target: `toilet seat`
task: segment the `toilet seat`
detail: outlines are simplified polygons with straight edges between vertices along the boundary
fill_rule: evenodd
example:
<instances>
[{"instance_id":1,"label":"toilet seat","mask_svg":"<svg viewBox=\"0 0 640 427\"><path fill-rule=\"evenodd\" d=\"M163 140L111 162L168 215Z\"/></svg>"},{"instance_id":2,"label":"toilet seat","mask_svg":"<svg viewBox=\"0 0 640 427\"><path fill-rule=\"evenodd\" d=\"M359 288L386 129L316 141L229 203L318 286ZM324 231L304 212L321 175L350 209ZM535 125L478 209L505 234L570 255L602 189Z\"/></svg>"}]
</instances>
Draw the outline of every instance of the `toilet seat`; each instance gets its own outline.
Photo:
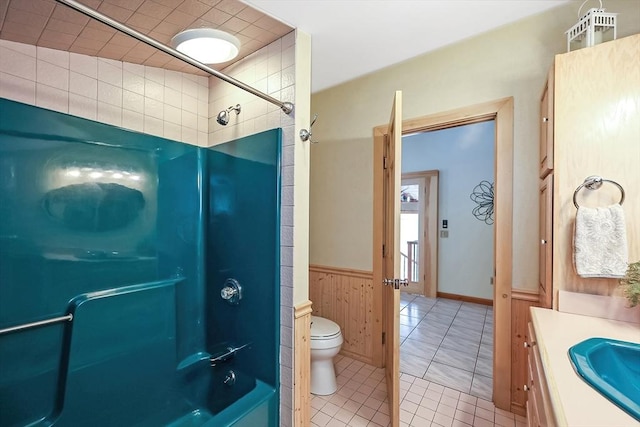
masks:
<instances>
[{"instance_id":1,"label":"toilet seat","mask_svg":"<svg viewBox=\"0 0 640 427\"><path fill-rule=\"evenodd\" d=\"M328 319L316 316L311 316L311 330L310 334L311 340L311 349L326 349L340 346L343 342L343 340L340 328L336 323Z\"/></svg>"}]
</instances>

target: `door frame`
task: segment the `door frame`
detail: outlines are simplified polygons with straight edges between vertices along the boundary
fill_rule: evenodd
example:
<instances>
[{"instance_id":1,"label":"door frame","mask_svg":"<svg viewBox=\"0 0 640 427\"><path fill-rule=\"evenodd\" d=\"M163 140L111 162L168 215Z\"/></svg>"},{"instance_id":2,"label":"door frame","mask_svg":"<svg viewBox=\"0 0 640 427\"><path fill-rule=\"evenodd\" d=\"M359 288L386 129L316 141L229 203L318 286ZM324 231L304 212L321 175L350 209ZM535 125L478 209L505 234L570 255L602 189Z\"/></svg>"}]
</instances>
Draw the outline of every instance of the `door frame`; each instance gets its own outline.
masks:
<instances>
[{"instance_id":1,"label":"door frame","mask_svg":"<svg viewBox=\"0 0 640 427\"><path fill-rule=\"evenodd\" d=\"M422 275L422 295L433 298L437 296L438 278L438 237L439 215L438 211L439 205L439 170L425 170L421 171L402 173L401 177L402 181L416 179L424 181L425 187L425 193L429 193L429 197L421 197L424 204L417 214L422 218L421 225L423 233L421 237L422 245L419 249L420 275ZM433 180L435 180L435 195L430 191L434 184ZM411 284L404 291L412 293ZM434 214L435 218L429 215L428 212ZM435 198L435 204L431 203ZM427 272L429 277L427 282Z\"/></svg>"},{"instance_id":2,"label":"door frame","mask_svg":"<svg viewBox=\"0 0 640 427\"><path fill-rule=\"evenodd\" d=\"M513 97L509 97L435 114L404 120L402 126L402 134L439 130L463 125L495 120L494 172L495 180L495 192L494 261L495 265L494 286L494 328L493 401L496 407L509 411L511 404L511 322L513 211ZM384 139L388 123L373 128L373 272L374 294L373 308L374 314L374 337L382 337L382 286L383 198L383 185ZM373 362L378 366L383 366L383 347L381 339L373 339Z\"/></svg>"}]
</instances>

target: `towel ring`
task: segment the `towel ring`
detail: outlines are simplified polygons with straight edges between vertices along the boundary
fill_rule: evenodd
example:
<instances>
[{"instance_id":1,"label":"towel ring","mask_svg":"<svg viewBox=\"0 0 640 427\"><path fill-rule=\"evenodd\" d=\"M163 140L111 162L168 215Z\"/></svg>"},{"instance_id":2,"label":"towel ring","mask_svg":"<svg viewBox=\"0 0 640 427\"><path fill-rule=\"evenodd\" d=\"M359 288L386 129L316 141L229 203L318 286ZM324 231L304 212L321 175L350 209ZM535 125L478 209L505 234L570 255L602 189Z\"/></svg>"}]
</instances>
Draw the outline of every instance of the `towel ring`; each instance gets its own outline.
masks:
<instances>
[{"instance_id":1,"label":"towel ring","mask_svg":"<svg viewBox=\"0 0 640 427\"><path fill-rule=\"evenodd\" d=\"M616 182L612 180L604 179L599 176L590 176L585 179L583 183L577 187L573 195L573 202L576 208L579 208L576 198L579 191L584 187L590 190L597 190L602 186L603 182L607 182L613 184L618 187L621 193L621 198L619 204L622 205L625 199L625 192L622 186Z\"/></svg>"}]
</instances>

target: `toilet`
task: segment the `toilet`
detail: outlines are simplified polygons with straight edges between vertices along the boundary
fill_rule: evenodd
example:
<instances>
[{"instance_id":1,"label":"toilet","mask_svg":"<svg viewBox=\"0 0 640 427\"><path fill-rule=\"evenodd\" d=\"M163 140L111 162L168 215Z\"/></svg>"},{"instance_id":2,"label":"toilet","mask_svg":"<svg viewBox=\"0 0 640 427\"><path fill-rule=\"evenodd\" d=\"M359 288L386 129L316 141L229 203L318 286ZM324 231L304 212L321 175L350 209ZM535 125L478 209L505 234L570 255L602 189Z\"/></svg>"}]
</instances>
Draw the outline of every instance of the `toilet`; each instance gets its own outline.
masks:
<instances>
[{"instance_id":1,"label":"toilet","mask_svg":"<svg viewBox=\"0 0 640 427\"><path fill-rule=\"evenodd\" d=\"M334 393L337 389L336 377L333 362L333 358L337 355L340 350L343 340L340 328L336 323L328 319L316 316L311 316L311 393L317 395L329 395Z\"/></svg>"}]
</instances>

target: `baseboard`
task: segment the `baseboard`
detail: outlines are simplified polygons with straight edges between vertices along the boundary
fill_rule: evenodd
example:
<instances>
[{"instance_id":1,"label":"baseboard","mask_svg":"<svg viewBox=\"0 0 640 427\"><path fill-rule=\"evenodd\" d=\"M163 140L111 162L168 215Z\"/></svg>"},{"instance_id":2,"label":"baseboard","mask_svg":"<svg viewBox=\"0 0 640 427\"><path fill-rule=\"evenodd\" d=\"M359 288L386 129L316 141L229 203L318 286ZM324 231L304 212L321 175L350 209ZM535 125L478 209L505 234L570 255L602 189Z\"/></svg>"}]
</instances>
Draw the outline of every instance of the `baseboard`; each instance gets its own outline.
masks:
<instances>
[{"instance_id":1,"label":"baseboard","mask_svg":"<svg viewBox=\"0 0 640 427\"><path fill-rule=\"evenodd\" d=\"M437 297L472 303L485 305L489 306L493 306L493 301L489 299L485 299L476 297L461 295L447 293L441 292L437 292Z\"/></svg>"},{"instance_id":2,"label":"baseboard","mask_svg":"<svg viewBox=\"0 0 640 427\"><path fill-rule=\"evenodd\" d=\"M299 304L294 307L294 346L295 350L294 361L294 426L309 426L311 417L310 394L310 325L312 309L312 302L307 300Z\"/></svg>"},{"instance_id":3,"label":"baseboard","mask_svg":"<svg viewBox=\"0 0 640 427\"><path fill-rule=\"evenodd\" d=\"M362 355L342 349L339 354L350 358L355 360L360 361L369 365L375 366L372 359Z\"/></svg>"},{"instance_id":4,"label":"baseboard","mask_svg":"<svg viewBox=\"0 0 640 427\"><path fill-rule=\"evenodd\" d=\"M511 408L510 412L525 417L527 416L526 411L526 407L522 405L512 402L511 404Z\"/></svg>"}]
</instances>

